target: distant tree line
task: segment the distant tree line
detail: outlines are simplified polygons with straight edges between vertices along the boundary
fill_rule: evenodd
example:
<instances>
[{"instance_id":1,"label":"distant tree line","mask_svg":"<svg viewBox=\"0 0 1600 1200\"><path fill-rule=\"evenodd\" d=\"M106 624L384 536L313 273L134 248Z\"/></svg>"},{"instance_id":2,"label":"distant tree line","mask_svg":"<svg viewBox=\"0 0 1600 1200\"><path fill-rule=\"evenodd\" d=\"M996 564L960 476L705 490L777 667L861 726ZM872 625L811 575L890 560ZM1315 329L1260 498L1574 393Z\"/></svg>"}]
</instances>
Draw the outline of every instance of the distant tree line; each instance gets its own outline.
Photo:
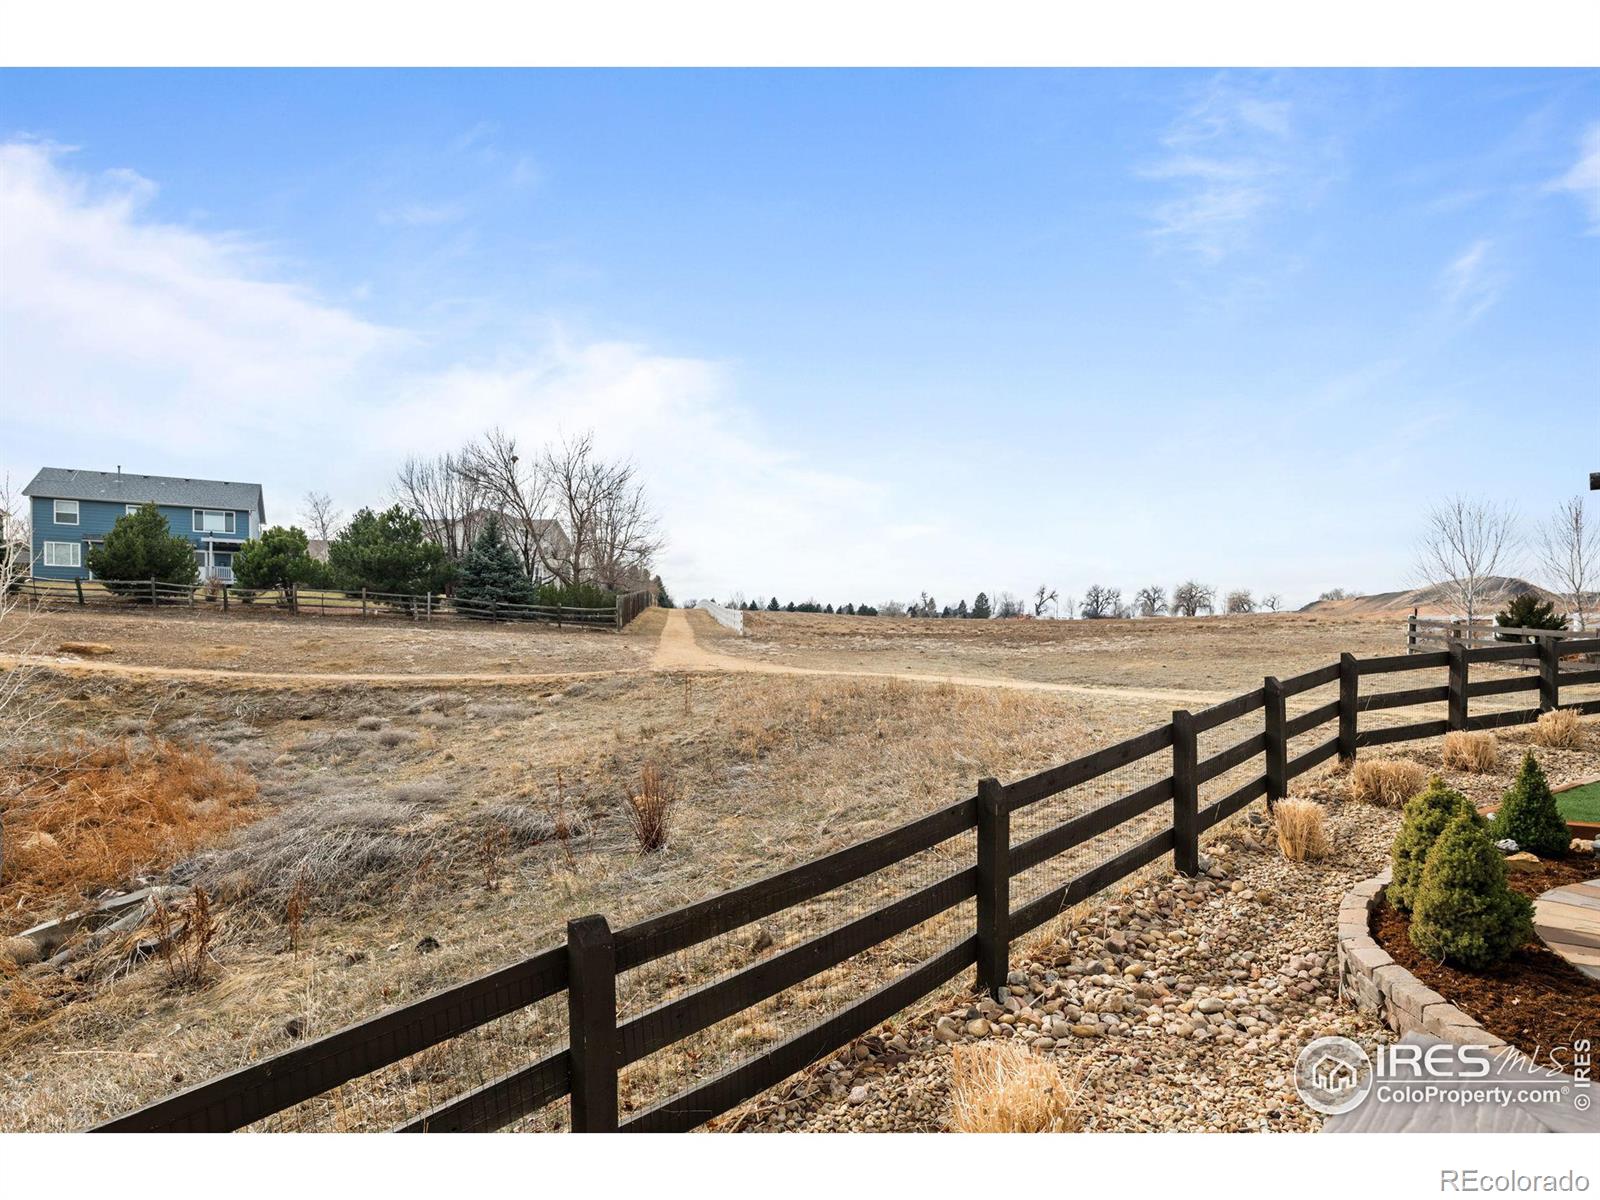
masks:
<instances>
[{"instance_id":1,"label":"distant tree line","mask_svg":"<svg viewBox=\"0 0 1600 1200\"><path fill-rule=\"evenodd\" d=\"M1218 612L1217 589L1192 579L1174 586L1169 604L1167 589L1156 584L1138 589L1131 603L1124 603L1122 589L1093 583L1080 601L1060 596L1057 590L1041 584L1026 601L1004 590L993 597L981 591L970 604L963 598L953 605L940 603L924 590L911 602L885 600L876 605L819 603L814 600L780 602L778 597L747 599L737 592L727 605L741 610L946 619L1044 619L1053 617L1091 619L1208 615ZM1231 615L1282 611L1282 596L1272 592L1257 599L1248 589L1227 592L1221 610Z\"/></svg>"}]
</instances>

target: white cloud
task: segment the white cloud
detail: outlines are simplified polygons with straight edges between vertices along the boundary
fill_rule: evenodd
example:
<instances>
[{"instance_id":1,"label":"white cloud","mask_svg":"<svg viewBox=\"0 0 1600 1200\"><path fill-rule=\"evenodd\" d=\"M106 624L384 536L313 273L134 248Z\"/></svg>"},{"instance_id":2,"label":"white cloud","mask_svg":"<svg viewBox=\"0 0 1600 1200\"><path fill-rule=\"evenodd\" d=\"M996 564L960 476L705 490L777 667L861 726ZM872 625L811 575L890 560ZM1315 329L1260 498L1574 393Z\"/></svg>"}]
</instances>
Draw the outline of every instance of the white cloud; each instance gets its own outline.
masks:
<instances>
[{"instance_id":1,"label":"white cloud","mask_svg":"<svg viewBox=\"0 0 1600 1200\"><path fill-rule=\"evenodd\" d=\"M556 322L542 321L512 355L492 360L440 356L441 330L386 328L283 277L281 267L248 241L158 221L149 213L156 185L127 171L89 176L72 169L71 151L38 143L0 144L0 372L6 380L0 454L20 484L40 465L77 465L261 480L267 488L269 518L289 522L306 488L328 489L345 509L384 501L395 464L407 454L440 452L499 424L534 446L561 432L592 428L605 451L635 457L662 512L670 543L661 565L676 594L692 597L744 587L793 591L814 585L819 563L830 578L883 579L918 571L843 531L893 514L886 487L817 468L773 443L731 396L728 369L712 361L661 354L644 345L579 339Z\"/></svg>"},{"instance_id":2,"label":"white cloud","mask_svg":"<svg viewBox=\"0 0 1600 1200\"><path fill-rule=\"evenodd\" d=\"M412 203L381 210L378 215L380 223L393 226L412 227L423 227L450 224L461 220L467 213L464 205L449 203L432 204Z\"/></svg>"},{"instance_id":3,"label":"white cloud","mask_svg":"<svg viewBox=\"0 0 1600 1200\"><path fill-rule=\"evenodd\" d=\"M1474 322L1492 307L1498 299L1504 283L1504 276L1494 265L1491 240L1479 238L1447 265L1442 274L1439 285L1446 312L1464 325Z\"/></svg>"},{"instance_id":4,"label":"white cloud","mask_svg":"<svg viewBox=\"0 0 1600 1200\"><path fill-rule=\"evenodd\" d=\"M1266 98L1221 75L1210 82L1200 98L1181 113L1161 139L1165 156L1139 169L1139 176L1166 185L1169 197L1154 209L1152 232L1157 239L1181 247L1204 263L1215 264L1251 245L1263 220L1314 189L1321 177L1319 146L1296 126L1294 107L1289 100Z\"/></svg>"},{"instance_id":5,"label":"white cloud","mask_svg":"<svg viewBox=\"0 0 1600 1200\"><path fill-rule=\"evenodd\" d=\"M1600 121L1589 127L1583 138L1578 159L1566 174L1549 185L1551 190L1573 193L1586 212L1590 222L1589 234L1600 235Z\"/></svg>"}]
</instances>

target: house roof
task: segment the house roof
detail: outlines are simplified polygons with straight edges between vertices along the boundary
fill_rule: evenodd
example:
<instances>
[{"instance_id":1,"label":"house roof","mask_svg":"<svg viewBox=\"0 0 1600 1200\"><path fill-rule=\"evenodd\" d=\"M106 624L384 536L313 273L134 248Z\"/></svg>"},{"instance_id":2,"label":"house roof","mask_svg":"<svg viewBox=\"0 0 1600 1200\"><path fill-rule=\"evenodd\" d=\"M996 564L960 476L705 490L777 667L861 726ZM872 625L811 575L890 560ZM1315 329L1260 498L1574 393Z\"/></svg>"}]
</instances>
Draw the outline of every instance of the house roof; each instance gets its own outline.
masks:
<instances>
[{"instance_id":1,"label":"house roof","mask_svg":"<svg viewBox=\"0 0 1600 1200\"><path fill-rule=\"evenodd\" d=\"M23 494L32 497L111 501L125 503L152 502L183 507L209 507L255 511L265 520L261 484L249 483L57 468L42 468L23 490Z\"/></svg>"}]
</instances>

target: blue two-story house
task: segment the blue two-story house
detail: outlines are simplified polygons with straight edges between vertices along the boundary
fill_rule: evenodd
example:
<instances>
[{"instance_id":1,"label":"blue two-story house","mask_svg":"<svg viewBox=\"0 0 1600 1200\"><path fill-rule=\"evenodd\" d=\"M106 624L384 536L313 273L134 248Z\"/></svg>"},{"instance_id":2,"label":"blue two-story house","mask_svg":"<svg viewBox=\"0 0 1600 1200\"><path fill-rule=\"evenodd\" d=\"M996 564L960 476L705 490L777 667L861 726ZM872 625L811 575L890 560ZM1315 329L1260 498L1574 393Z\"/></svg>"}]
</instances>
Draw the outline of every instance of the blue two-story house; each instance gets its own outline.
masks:
<instances>
[{"instance_id":1,"label":"blue two-story house","mask_svg":"<svg viewBox=\"0 0 1600 1200\"><path fill-rule=\"evenodd\" d=\"M44 467L22 491L31 501L32 545L32 576L41 579L91 578L86 559L90 549L101 543L118 518L152 501L175 532L191 540L202 580L232 581L232 555L246 541L259 536L263 526L263 496L260 484L132 474Z\"/></svg>"}]
</instances>

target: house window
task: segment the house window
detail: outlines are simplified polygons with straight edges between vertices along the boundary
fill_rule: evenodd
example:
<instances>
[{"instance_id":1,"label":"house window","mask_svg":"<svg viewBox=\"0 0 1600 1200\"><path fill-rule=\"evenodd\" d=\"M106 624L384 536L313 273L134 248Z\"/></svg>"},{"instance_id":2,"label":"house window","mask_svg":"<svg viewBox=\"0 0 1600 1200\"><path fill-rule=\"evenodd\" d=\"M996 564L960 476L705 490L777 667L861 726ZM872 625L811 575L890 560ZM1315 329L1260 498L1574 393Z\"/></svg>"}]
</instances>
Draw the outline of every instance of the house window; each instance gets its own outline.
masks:
<instances>
[{"instance_id":1,"label":"house window","mask_svg":"<svg viewBox=\"0 0 1600 1200\"><path fill-rule=\"evenodd\" d=\"M138 512L142 506L134 503L125 504L125 515L132 515Z\"/></svg>"},{"instance_id":2,"label":"house window","mask_svg":"<svg viewBox=\"0 0 1600 1200\"><path fill-rule=\"evenodd\" d=\"M81 544L77 542L63 542L45 541L44 546L44 565L48 567L75 568L81 567Z\"/></svg>"},{"instance_id":3,"label":"house window","mask_svg":"<svg viewBox=\"0 0 1600 1200\"><path fill-rule=\"evenodd\" d=\"M235 515L234 511L194 509L193 514L193 531L198 532L231 534L235 532Z\"/></svg>"},{"instance_id":4,"label":"house window","mask_svg":"<svg viewBox=\"0 0 1600 1200\"><path fill-rule=\"evenodd\" d=\"M54 499L53 521L59 525L79 525L79 500Z\"/></svg>"}]
</instances>

